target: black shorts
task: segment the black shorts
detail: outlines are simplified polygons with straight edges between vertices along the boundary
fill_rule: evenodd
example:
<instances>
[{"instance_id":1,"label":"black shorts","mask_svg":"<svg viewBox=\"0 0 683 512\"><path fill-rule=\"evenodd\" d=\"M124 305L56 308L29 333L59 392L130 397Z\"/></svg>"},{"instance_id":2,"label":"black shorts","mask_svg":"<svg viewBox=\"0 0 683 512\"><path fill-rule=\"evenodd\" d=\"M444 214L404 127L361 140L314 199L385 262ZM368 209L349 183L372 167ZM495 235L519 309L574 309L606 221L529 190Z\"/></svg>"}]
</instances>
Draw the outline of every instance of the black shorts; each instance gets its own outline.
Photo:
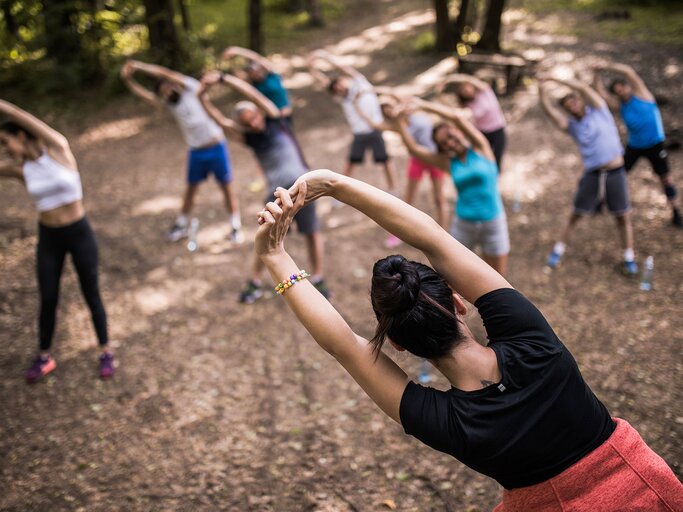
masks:
<instances>
[{"instance_id":1,"label":"black shorts","mask_svg":"<svg viewBox=\"0 0 683 512\"><path fill-rule=\"evenodd\" d=\"M316 233L320 231L320 223L316 211L315 202L311 202L311 203L302 208L294 217L294 221L296 222L299 233L306 235ZM272 194L266 197L265 203L270 202L275 200L275 196ZM288 186L282 188L289 189L293 184L293 183Z\"/></svg>"},{"instance_id":2,"label":"black shorts","mask_svg":"<svg viewBox=\"0 0 683 512\"><path fill-rule=\"evenodd\" d=\"M506 145L506 135L505 128L501 128L491 132L482 132L483 134L489 142L493 151L498 169L499 174L502 158Z\"/></svg>"},{"instance_id":3,"label":"black shorts","mask_svg":"<svg viewBox=\"0 0 683 512\"><path fill-rule=\"evenodd\" d=\"M371 132L363 134L354 134L349 157L349 163L363 163L365 153L368 149L372 149L374 162L379 163L387 162L389 158L386 149L383 137L380 131L375 130Z\"/></svg>"},{"instance_id":4,"label":"black shorts","mask_svg":"<svg viewBox=\"0 0 683 512\"><path fill-rule=\"evenodd\" d=\"M585 172L580 179L574 200L574 213L583 215L599 213L605 203L610 214L620 216L631 210L626 174L623 166L607 171L596 170Z\"/></svg>"},{"instance_id":5,"label":"black shorts","mask_svg":"<svg viewBox=\"0 0 683 512\"><path fill-rule=\"evenodd\" d=\"M651 147L642 149L638 149L627 146L624 155L624 163L626 171L630 171L638 160L643 156L648 159L656 175L663 177L668 175L670 170L668 163L668 154L663 142L661 142Z\"/></svg>"}]
</instances>

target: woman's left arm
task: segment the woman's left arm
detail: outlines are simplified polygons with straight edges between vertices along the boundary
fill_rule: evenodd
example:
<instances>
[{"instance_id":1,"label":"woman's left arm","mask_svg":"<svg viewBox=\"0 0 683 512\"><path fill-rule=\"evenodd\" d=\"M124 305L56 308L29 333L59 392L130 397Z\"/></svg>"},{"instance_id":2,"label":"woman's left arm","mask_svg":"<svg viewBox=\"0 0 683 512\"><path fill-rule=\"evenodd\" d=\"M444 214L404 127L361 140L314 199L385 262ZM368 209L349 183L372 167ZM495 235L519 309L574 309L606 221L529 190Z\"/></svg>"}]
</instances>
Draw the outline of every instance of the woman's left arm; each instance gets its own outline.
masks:
<instances>
[{"instance_id":1,"label":"woman's left arm","mask_svg":"<svg viewBox=\"0 0 683 512\"><path fill-rule=\"evenodd\" d=\"M375 353L369 341L355 334L339 313L316 289L311 283L304 279L286 290L283 297L292 311L320 346L334 357L347 371L377 405L391 418L400 423L399 409L402 396L409 378L399 366L383 352ZM268 269L274 281L279 282L300 271L285 249L283 241L295 213L303 207L306 194L304 181L294 204L286 189L279 188L275 194L281 203L281 207L274 202L268 203L261 213L262 223L256 235L256 252Z\"/></svg>"}]
</instances>

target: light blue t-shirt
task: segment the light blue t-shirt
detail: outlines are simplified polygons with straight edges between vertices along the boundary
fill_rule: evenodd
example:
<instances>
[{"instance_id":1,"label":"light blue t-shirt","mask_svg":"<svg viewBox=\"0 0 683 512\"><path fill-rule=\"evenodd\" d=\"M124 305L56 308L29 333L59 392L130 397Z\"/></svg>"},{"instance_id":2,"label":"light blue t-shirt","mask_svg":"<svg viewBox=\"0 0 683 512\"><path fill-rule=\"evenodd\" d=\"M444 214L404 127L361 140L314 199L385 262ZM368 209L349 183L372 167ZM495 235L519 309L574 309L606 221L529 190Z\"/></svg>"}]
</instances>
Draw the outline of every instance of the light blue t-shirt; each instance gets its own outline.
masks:
<instances>
[{"instance_id":1,"label":"light blue t-shirt","mask_svg":"<svg viewBox=\"0 0 683 512\"><path fill-rule=\"evenodd\" d=\"M597 170L624 153L616 124L610 110L606 105L602 108L586 107L586 114L579 120L571 117L569 122L568 131L575 141L577 145L586 171Z\"/></svg>"},{"instance_id":2,"label":"light blue t-shirt","mask_svg":"<svg viewBox=\"0 0 683 512\"><path fill-rule=\"evenodd\" d=\"M495 161L490 160L468 147L464 162L457 158L451 159L451 175L458 194L455 212L460 219L472 222L485 222L495 219L503 212L503 205L498 186L498 169Z\"/></svg>"},{"instance_id":3,"label":"light blue t-shirt","mask_svg":"<svg viewBox=\"0 0 683 512\"><path fill-rule=\"evenodd\" d=\"M656 102L652 101L647 101L632 95L629 101L622 103L620 107L620 111L624 122L628 130L628 140L627 145L635 149L644 149L649 148L665 140L664 130L661 115Z\"/></svg>"},{"instance_id":4,"label":"light blue t-shirt","mask_svg":"<svg viewBox=\"0 0 683 512\"><path fill-rule=\"evenodd\" d=\"M281 77L277 74L272 72L267 74L263 81L258 83L254 83L254 87L276 105L278 109L282 109L291 105L290 104L288 94L282 83Z\"/></svg>"},{"instance_id":5,"label":"light blue t-shirt","mask_svg":"<svg viewBox=\"0 0 683 512\"><path fill-rule=\"evenodd\" d=\"M418 112L408 116L408 131L417 143L434 153L438 151L435 143L434 143L432 134L433 130L433 123L429 116L423 113Z\"/></svg>"}]
</instances>

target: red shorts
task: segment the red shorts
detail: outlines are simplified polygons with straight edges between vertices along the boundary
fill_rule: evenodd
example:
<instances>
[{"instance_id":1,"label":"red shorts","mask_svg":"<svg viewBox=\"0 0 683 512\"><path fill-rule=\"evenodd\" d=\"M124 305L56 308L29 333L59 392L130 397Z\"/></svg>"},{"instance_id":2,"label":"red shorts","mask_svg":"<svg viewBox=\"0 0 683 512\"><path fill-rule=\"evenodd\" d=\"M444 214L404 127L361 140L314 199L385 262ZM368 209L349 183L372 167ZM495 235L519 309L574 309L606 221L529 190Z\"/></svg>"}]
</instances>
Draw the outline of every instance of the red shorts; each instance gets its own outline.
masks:
<instances>
[{"instance_id":1,"label":"red shorts","mask_svg":"<svg viewBox=\"0 0 683 512\"><path fill-rule=\"evenodd\" d=\"M411 180L417 181L421 180L424 172L428 172L432 180L441 180L445 173L438 168L431 165L421 160L414 157L411 157L409 161L408 170L408 178Z\"/></svg>"},{"instance_id":2,"label":"red shorts","mask_svg":"<svg viewBox=\"0 0 683 512\"><path fill-rule=\"evenodd\" d=\"M504 491L502 502L495 508L493 512L553 512L570 511L574 512L619 511L673 512L683 510L683 487L665 461L650 449L637 432L628 422L615 418L618 427L604 443L557 476L535 485Z\"/></svg>"}]
</instances>

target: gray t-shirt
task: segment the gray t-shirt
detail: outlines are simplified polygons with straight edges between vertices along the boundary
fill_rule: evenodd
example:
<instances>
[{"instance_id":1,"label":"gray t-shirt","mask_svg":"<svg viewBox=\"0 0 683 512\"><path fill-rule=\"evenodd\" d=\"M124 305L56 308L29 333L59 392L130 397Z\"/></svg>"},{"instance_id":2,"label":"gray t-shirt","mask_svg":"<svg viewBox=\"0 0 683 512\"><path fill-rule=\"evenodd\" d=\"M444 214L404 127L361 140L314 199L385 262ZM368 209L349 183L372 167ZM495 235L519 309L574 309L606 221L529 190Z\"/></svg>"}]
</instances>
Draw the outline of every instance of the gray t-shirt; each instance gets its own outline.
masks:
<instances>
[{"instance_id":1,"label":"gray t-shirt","mask_svg":"<svg viewBox=\"0 0 683 512\"><path fill-rule=\"evenodd\" d=\"M290 187L298 177L307 172L308 168L293 133L285 120L274 118L266 118L266 129L262 132L248 132L244 133L245 142L254 152L266 176L271 194L278 187Z\"/></svg>"},{"instance_id":2,"label":"gray t-shirt","mask_svg":"<svg viewBox=\"0 0 683 512\"><path fill-rule=\"evenodd\" d=\"M209 115L204 108L199 99L197 93L200 87L200 82L191 77L186 76L184 82L184 89L180 96L179 101L174 105L167 105L170 112L176 120L185 141L190 148L201 148L224 139L224 135L222 129L218 125Z\"/></svg>"},{"instance_id":3,"label":"gray t-shirt","mask_svg":"<svg viewBox=\"0 0 683 512\"><path fill-rule=\"evenodd\" d=\"M432 152L437 153L437 148L432 138L433 126L432 121L428 115L421 113L415 113L408 116L408 131L418 144L428 149Z\"/></svg>"}]
</instances>

